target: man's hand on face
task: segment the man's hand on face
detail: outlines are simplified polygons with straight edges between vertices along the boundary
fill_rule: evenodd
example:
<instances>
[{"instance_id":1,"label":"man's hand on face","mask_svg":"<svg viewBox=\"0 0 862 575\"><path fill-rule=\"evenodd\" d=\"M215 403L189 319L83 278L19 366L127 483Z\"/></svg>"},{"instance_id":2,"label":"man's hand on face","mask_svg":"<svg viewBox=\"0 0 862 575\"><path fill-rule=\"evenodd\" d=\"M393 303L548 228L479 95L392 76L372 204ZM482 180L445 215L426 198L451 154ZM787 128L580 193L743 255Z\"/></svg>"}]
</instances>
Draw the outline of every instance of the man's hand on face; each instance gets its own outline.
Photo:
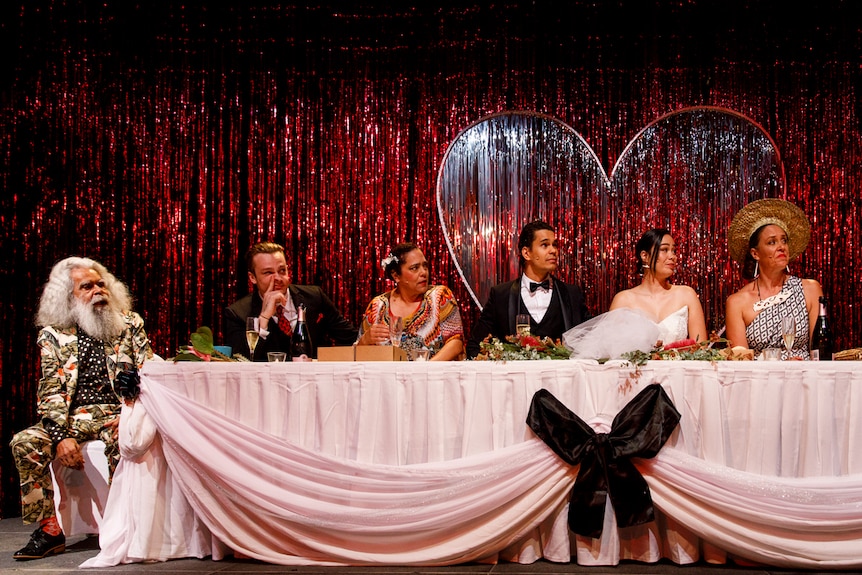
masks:
<instances>
[{"instance_id":1,"label":"man's hand on face","mask_svg":"<svg viewBox=\"0 0 862 575\"><path fill-rule=\"evenodd\" d=\"M58 443L56 453L56 459L63 465L70 468L80 470L84 468L84 462L82 453L79 445L74 438L67 438Z\"/></svg>"},{"instance_id":2,"label":"man's hand on face","mask_svg":"<svg viewBox=\"0 0 862 575\"><path fill-rule=\"evenodd\" d=\"M287 303L286 295L280 291L275 289L276 280L273 278L263 295L263 303L261 315L270 318L277 315L278 311Z\"/></svg>"}]
</instances>

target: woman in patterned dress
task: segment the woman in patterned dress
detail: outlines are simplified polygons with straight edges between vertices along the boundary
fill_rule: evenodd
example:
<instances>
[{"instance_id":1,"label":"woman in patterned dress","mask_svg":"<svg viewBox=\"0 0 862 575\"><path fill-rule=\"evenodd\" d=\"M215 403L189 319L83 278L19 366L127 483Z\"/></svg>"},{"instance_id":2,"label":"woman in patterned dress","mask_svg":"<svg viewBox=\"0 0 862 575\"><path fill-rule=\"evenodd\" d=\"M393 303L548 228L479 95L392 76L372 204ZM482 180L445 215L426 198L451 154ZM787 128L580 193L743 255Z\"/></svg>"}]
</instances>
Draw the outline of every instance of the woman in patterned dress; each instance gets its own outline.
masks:
<instances>
[{"instance_id":1,"label":"woman in patterned dress","mask_svg":"<svg viewBox=\"0 0 862 575\"><path fill-rule=\"evenodd\" d=\"M380 345L390 341L390 324L396 316L402 318L403 328L401 339L401 348L408 352L419 349L430 349L430 360L454 360L463 358L463 330L457 301L448 287L441 285L429 285L429 266L422 251L414 243L402 243L395 247L392 252L382 263L386 277L396 282L394 289L377 296L369 303L363 317L359 333L358 343L364 345Z\"/></svg>"},{"instance_id":2,"label":"woman in patterned dress","mask_svg":"<svg viewBox=\"0 0 862 575\"><path fill-rule=\"evenodd\" d=\"M819 311L819 298L823 293L820 283L813 279L802 279L789 273L788 264L806 249L810 234L810 226L805 213L792 203L778 199L771 198L753 202L744 207L734 218L729 231L729 248L731 257L742 265L743 278L751 281L726 300L726 336L734 346L745 346L757 352L773 347L782 349L782 360L789 357L809 359L810 340ZM796 318L796 332L793 346L789 354L783 347L780 318L790 316Z\"/></svg>"}]
</instances>

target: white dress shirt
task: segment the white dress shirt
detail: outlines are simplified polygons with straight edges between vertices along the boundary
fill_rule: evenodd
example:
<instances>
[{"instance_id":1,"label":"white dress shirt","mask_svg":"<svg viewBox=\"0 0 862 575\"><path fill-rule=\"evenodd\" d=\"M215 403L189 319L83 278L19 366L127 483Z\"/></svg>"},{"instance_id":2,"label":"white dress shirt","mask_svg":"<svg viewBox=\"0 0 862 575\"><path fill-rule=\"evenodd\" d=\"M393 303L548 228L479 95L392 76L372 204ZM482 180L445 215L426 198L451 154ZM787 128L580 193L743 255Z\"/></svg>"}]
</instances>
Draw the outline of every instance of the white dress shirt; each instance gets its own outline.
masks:
<instances>
[{"instance_id":1,"label":"white dress shirt","mask_svg":"<svg viewBox=\"0 0 862 575\"><path fill-rule=\"evenodd\" d=\"M550 305L552 296L552 289L537 288L535 292L530 292L530 283L536 283L524 274L521 275L521 297L529 313L536 322L540 323Z\"/></svg>"}]
</instances>

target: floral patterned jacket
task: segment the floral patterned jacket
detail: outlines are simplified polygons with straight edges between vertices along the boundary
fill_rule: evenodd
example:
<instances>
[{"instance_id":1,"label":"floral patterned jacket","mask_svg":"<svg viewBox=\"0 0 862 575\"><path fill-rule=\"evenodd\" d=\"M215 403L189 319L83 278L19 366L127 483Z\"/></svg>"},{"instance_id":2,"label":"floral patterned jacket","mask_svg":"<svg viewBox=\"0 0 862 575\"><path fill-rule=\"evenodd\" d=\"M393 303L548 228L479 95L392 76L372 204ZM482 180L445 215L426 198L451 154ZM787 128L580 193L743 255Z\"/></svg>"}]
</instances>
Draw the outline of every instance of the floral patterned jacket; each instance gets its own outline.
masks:
<instances>
[{"instance_id":1,"label":"floral patterned jacket","mask_svg":"<svg viewBox=\"0 0 862 575\"><path fill-rule=\"evenodd\" d=\"M69 409L76 392L78 373L78 339L76 327L60 329L52 327L45 327L40 330L37 341L40 348L41 376L38 387L38 397L37 412L42 422L46 419L52 420L59 429L69 429ZM145 360L151 359L153 355L144 327L143 320L135 311L124 314L126 328L123 333L111 342L104 342L108 374L112 385L117 374L127 369L140 368Z\"/></svg>"}]
</instances>

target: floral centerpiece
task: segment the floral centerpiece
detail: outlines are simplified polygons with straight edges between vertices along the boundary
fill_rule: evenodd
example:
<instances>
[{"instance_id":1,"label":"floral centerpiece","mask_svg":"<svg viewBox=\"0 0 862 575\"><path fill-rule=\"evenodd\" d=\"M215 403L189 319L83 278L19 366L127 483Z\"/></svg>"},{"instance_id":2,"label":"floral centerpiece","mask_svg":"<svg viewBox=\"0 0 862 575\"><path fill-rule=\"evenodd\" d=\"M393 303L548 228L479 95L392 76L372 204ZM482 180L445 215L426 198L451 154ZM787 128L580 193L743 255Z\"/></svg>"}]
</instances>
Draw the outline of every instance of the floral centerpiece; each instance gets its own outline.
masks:
<instances>
[{"instance_id":1,"label":"floral centerpiece","mask_svg":"<svg viewBox=\"0 0 862 575\"><path fill-rule=\"evenodd\" d=\"M181 361L249 361L239 354L229 357L215 349L213 343L213 335L211 329L206 326L201 326L194 332L190 336L191 345L186 346L182 346L177 350L177 355L169 359L174 362Z\"/></svg>"},{"instance_id":2,"label":"floral centerpiece","mask_svg":"<svg viewBox=\"0 0 862 575\"><path fill-rule=\"evenodd\" d=\"M738 360L749 360L754 358L750 350L738 347L730 347L728 340L713 335L707 340L699 342L693 339L686 339L664 345L660 340L650 351L635 350L622 354L622 358L635 365L643 365L649 360L698 360L707 361Z\"/></svg>"},{"instance_id":3,"label":"floral centerpiece","mask_svg":"<svg viewBox=\"0 0 862 575\"><path fill-rule=\"evenodd\" d=\"M527 334L507 336L504 342L491 336L486 337L480 344L480 351L474 360L505 361L536 360L564 360L570 358L571 352L557 340L553 340L548 337L541 338Z\"/></svg>"}]
</instances>

